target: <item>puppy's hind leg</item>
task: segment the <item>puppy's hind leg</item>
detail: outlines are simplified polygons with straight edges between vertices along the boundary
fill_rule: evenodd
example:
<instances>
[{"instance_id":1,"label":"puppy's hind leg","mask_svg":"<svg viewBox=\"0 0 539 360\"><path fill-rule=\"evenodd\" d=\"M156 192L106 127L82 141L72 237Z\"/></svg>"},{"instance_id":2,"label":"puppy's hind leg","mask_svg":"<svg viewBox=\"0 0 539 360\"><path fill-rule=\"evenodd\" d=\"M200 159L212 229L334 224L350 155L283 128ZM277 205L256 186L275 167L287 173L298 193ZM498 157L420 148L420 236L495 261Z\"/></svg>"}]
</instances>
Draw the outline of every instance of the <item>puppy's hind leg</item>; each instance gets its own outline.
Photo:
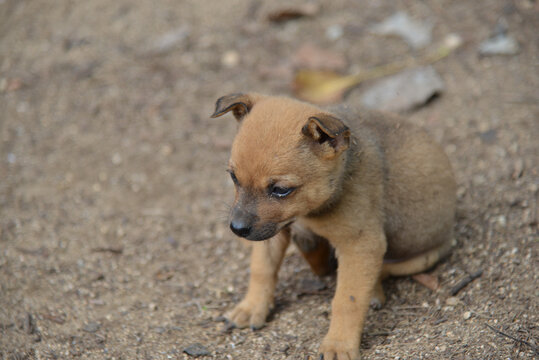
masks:
<instances>
[{"instance_id":1,"label":"puppy's hind leg","mask_svg":"<svg viewBox=\"0 0 539 360\"><path fill-rule=\"evenodd\" d=\"M382 281L391 276L400 276L411 275L425 271L432 267L440 260L448 255L453 245L453 241L447 241L441 245L428 251L406 260L400 261L388 261L383 264L382 271L375 287L372 299L370 304L372 308L378 310L384 305L386 298L383 290Z\"/></svg>"},{"instance_id":2,"label":"puppy's hind leg","mask_svg":"<svg viewBox=\"0 0 539 360\"><path fill-rule=\"evenodd\" d=\"M324 276L333 273L337 267L337 260L335 256L335 252L328 240L316 234L304 227L297 225L292 225L292 239L302 254L305 259L309 264L313 272L318 276Z\"/></svg>"},{"instance_id":3,"label":"puppy's hind leg","mask_svg":"<svg viewBox=\"0 0 539 360\"><path fill-rule=\"evenodd\" d=\"M374 288L373 294L370 301L370 305L372 309L377 310L381 309L385 303L386 301L385 293L384 293L382 281L388 276L384 274L381 274L378 279L376 284Z\"/></svg>"},{"instance_id":4,"label":"puppy's hind leg","mask_svg":"<svg viewBox=\"0 0 539 360\"><path fill-rule=\"evenodd\" d=\"M454 239L443 243L437 247L406 260L402 261L384 262L382 273L393 276L402 276L411 275L425 271L434 266L439 261L449 254L455 242Z\"/></svg>"}]
</instances>

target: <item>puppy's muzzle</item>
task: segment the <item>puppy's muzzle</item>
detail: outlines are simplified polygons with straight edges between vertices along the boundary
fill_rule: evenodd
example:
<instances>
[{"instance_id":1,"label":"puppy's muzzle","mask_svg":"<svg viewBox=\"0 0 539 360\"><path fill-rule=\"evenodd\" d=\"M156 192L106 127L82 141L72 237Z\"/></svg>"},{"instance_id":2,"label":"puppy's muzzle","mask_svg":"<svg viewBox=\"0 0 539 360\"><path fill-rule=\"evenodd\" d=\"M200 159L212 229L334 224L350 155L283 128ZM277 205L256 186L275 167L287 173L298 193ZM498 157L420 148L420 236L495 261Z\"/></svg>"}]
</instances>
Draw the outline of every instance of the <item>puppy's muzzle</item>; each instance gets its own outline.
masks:
<instances>
[{"instance_id":1,"label":"puppy's muzzle","mask_svg":"<svg viewBox=\"0 0 539 360\"><path fill-rule=\"evenodd\" d=\"M246 223L240 219L239 220L235 219L230 222L230 228L234 234L235 234L240 237L244 237L245 238L249 236L252 230L252 226Z\"/></svg>"},{"instance_id":2,"label":"puppy's muzzle","mask_svg":"<svg viewBox=\"0 0 539 360\"><path fill-rule=\"evenodd\" d=\"M253 233L254 225L258 220L256 215L250 212L239 206L235 206L232 210L231 214L230 227L233 233L240 237L247 238Z\"/></svg>"},{"instance_id":3,"label":"puppy's muzzle","mask_svg":"<svg viewBox=\"0 0 539 360\"><path fill-rule=\"evenodd\" d=\"M257 215L249 212L238 206L233 208L231 213L230 228L233 233L248 240L255 241L260 241L268 239L276 235L280 230L289 225L295 220L294 218L279 222L266 221L262 223Z\"/></svg>"}]
</instances>

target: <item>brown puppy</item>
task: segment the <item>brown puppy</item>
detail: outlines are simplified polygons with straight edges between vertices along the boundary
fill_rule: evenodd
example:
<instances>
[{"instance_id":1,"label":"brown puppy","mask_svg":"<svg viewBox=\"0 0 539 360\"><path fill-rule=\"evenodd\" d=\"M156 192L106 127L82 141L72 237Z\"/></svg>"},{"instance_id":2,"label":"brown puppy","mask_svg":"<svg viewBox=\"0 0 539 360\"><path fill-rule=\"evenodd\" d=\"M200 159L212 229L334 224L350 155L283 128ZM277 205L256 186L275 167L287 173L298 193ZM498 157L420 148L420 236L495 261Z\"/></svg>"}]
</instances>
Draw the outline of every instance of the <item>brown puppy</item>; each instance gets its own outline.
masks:
<instances>
[{"instance_id":1,"label":"brown puppy","mask_svg":"<svg viewBox=\"0 0 539 360\"><path fill-rule=\"evenodd\" d=\"M456 185L449 161L439 146L422 130L411 124L387 115L365 112L352 114L327 112L311 105L286 98L249 94L235 94L219 98L213 118L231 111L241 125L230 152L229 171L236 187L236 197L231 213L230 227L237 235L253 241L250 280L246 297L226 316L229 321L239 327L261 328L272 306L278 271L290 239L294 241L316 273L322 275L334 268L332 248L339 262L336 293L332 303L332 314L329 330L319 349L325 360L358 359L362 328L372 297L375 304L382 305L384 298L381 281L385 276L413 274L429 268L449 251L452 243Z\"/></svg>"}]
</instances>

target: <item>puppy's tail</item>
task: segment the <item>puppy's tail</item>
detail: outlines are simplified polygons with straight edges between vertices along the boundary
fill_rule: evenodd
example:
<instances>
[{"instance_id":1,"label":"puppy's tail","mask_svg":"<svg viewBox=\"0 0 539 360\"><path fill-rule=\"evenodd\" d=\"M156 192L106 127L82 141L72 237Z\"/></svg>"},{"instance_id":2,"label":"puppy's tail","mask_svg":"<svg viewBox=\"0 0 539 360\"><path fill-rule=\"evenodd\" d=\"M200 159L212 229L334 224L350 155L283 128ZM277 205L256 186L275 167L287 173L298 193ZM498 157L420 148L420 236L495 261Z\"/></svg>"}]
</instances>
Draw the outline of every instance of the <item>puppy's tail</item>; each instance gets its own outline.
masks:
<instances>
[{"instance_id":1,"label":"puppy's tail","mask_svg":"<svg viewBox=\"0 0 539 360\"><path fill-rule=\"evenodd\" d=\"M449 254L450 250L455 244L455 240L447 241L438 247L406 260L398 262L389 262L383 264L382 277L393 276L401 276L410 275L422 272L429 269L439 261Z\"/></svg>"}]
</instances>

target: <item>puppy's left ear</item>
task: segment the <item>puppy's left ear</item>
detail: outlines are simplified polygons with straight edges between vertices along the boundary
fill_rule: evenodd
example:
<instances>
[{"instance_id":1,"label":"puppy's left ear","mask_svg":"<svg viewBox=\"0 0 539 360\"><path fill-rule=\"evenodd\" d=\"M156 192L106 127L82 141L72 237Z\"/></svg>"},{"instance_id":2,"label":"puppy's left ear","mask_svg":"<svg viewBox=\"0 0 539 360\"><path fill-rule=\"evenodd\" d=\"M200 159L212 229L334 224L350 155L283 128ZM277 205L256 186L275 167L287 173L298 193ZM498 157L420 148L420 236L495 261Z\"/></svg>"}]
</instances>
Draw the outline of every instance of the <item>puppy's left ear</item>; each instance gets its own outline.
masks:
<instances>
[{"instance_id":1,"label":"puppy's left ear","mask_svg":"<svg viewBox=\"0 0 539 360\"><path fill-rule=\"evenodd\" d=\"M254 103L254 100L252 96L244 94L232 94L221 97L217 101L215 107L215 112L211 116L211 118L215 118L223 115L230 111L232 111L237 121L241 121L250 111Z\"/></svg>"},{"instance_id":2,"label":"puppy's left ear","mask_svg":"<svg viewBox=\"0 0 539 360\"><path fill-rule=\"evenodd\" d=\"M302 129L302 133L310 139L315 141L326 157L332 157L341 153L349 147L351 134L350 129L339 119L331 115L322 113L309 118L307 122Z\"/></svg>"}]
</instances>

